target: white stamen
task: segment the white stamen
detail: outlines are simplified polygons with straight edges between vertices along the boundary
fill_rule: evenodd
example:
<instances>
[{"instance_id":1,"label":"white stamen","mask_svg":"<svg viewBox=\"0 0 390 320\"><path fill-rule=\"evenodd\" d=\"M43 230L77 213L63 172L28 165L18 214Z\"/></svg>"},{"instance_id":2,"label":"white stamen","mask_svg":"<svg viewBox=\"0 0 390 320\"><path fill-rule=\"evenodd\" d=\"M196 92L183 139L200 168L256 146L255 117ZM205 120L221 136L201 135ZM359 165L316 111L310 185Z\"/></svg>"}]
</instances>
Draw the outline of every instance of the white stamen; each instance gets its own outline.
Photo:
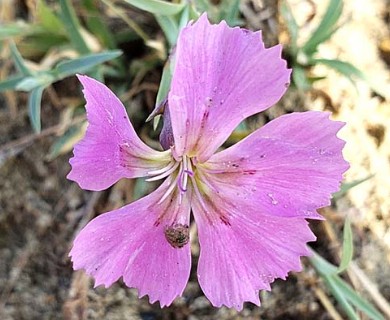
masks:
<instances>
[{"instance_id":1,"label":"white stamen","mask_svg":"<svg viewBox=\"0 0 390 320\"><path fill-rule=\"evenodd\" d=\"M187 173L191 176L189 177L193 177L194 173L193 173L191 161L189 160L187 164L188 165L187 168Z\"/></svg>"},{"instance_id":2,"label":"white stamen","mask_svg":"<svg viewBox=\"0 0 390 320\"><path fill-rule=\"evenodd\" d=\"M164 168L165 170L160 174L150 178L144 180L149 182L158 180L164 178L174 172L179 165L179 162L173 161L168 166ZM157 170L153 172L160 171L158 170ZM150 174L150 172L147 173Z\"/></svg>"},{"instance_id":3,"label":"white stamen","mask_svg":"<svg viewBox=\"0 0 390 320\"><path fill-rule=\"evenodd\" d=\"M188 180L188 175L186 171L188 170L188 167L187 158L184 154L183 159L183 171L182 177L183 175L182 185L182 189L185 190L186 190L186 188Z\"/></svg>"},{"instance_id":4,"label":"white stamen","mask_svg":"<svg viewBox=\"0 0 390 320\"><path fill-rule=\"evenodd\" d=\"M148 175L152 176L160 174L165 172L175 165L176 163L176 161L170 161L170 162L167 166L160 169L147 172Z\"/></svg>"},{"instance_id":5,"label":"white stamen","mask_svg":"<svg viewBox=\"0 0 390 320\"><path fill-rule=\"evenodd\" d=\"M177 175L173 183L171 183L169 187L162 197L159 201L158 204L161 204L171 193L174 189L177 184L177 182L179 178L180 174L177 174Z\"/></svg>"},{"instance_id":6,"label":"white stamen","mask_svg":"<svg viewBox=\"0 0 390 320\"><path fill-rule=\"evenodd\" d=\"M191 160L187 155L183 155L179 161L173 160L166 166L163 168L151 171L148 172L149 178L146 179L146 181L150 182L165 178L167 177L167 182L168 188L163 195L157 204L160 204L173 192L176 186L180 190L179 195L179 203L181 203L183 198L184 193L187 191L188 177L193 178L194 174L192 168Z\"/></svg>"}]
</instances>

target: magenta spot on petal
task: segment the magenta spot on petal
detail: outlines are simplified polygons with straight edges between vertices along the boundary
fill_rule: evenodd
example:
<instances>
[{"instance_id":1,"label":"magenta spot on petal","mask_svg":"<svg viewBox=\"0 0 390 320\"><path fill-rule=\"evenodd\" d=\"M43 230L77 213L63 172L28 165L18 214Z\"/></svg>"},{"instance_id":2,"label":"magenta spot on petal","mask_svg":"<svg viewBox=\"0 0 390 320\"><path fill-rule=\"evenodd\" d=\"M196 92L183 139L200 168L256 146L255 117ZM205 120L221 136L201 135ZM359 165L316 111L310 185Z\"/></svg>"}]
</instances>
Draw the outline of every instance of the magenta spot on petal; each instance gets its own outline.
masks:
<instances>
[{"instance_id":1,"label":"magenta spot on petal","mask_svg":"<svg viewBox=\"0 0 390 320\"><path fill-rule=\"evenodd\" d=\"M220 219L222 222L223 223L226 225L231 226L231 224L227 216L223 215L222 216L221 214Z\"/></svg>"}]
</instances>

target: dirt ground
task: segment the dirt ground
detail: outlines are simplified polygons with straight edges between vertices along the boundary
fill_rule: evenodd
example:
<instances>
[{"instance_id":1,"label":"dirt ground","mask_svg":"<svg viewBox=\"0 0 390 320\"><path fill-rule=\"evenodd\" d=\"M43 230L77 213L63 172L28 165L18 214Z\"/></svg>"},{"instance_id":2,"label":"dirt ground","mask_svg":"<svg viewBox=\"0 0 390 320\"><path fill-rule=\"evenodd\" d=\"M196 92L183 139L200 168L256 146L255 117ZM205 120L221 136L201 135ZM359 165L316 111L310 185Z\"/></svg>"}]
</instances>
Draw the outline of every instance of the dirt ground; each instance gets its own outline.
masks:
<instances>
[{"instance_id":1,"label":"dirt ground","mask_svg":"<svg viewBox=\"0 0 390 320\"><path fill-rule=\"evenodd\" d=\"M157 304L149 305L147 298L138 299L136 290L127 288L120 281L108 289L93 287L93 280L80 271L74 272L68 257L73 238L86 223L98 214L132 201L133 182L122 181L106 192L86 192L65 178L70 169L69 162L70 152L52 160L48 159L49 150L60 129L61 114L70 97L82 100L77 82L72 78L57 84L44 96L42 113L43 133L34 136L28 118L25 94L0 93L0 319L66 319L144 319L330 319L334 318L326 305L326 301L334 304L342 319L346 317L329 295L327 299L327 290L307 260L303 258L304 272L291 274L287 281L277 280L272 286L272 292L261 292L262 307L246 304L241 312L226 308L213 308L202 293L196 279L196 254L194 258L190 281L182 297L175 300L171 307L162 309ZM318 76L326 75L325 79L317 82L311 92L303 93L291 88L279 104L257 118L256 126L286 112L309 110L332 110L333 118L348 123L339 136L346 140L345 157L352 166L346 174L346 181L353 181L374 174L372 178L353 189L333 207L322 210L328 222L316 222L312 224L319 241L312 246L333 263L337 263L344 217L349 216L352 221L355 249L354 261L345 279L390 318L390 130L390 2L386 0L347 0L341 20L343 25L327 44L321 45L319 55L326 58L339 58L350 62L362 70L372 81L383 89L386 98L374 94L366 83L360 81L354 86L347 79L328 69L319 67L312 71ZM242 0L241 8L246 26L252 29L263 29L267 45L278 43L279 34L282 29L275 1ZM307 20L313 13L322 13L327 2L291 0L290 4L301 26L303 39L311 30ZM129 106L144 109L141 118L152 107L155 90L139 92ZM143 82L158 83L160 71L156 70L146 76ZM2 61L0 67L8 62Z\"/></svg>"}]
</instances>

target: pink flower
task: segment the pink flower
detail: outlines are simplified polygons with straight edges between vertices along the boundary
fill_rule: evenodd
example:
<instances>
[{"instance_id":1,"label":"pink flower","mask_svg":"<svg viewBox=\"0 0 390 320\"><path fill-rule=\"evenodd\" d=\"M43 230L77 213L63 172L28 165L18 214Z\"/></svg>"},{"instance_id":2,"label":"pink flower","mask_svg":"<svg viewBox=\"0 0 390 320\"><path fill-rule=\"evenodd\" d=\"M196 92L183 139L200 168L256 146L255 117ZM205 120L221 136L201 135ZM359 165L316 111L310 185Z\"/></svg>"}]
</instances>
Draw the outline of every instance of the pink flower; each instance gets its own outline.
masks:
<instances>
[{"instance_id":1,"label":"pink flower","mask_svg":"<svg viewBox=\"0 0 390 320\"><path fill-rule=\"evenodd\" d=\"M151 302L159 301L162 306L170 305L174 299L182 294L190 276L191 258L189 239L190 212L192 211L197 227L201 251L198 266L198 280L204 293L214 306L226 306L241 309L245 300L259 305L259 290L270 290L270 284L277 278L285 279L289 271L301 271L300 257L310 254L305 243L316 239L310 230L306 219L322 219L315 209L329 205L331 193L337 191L343 173L349 167L342 156L343 141L335 136L343 124L329 120L329 114L321 112L294 113L282 116L266 125L232 147L222 151L217 150L242 120L269 107L278 101L285 91L289 82L290 71L280 56L281 46L265 49L260 33L238 28L230 28L223 22L217 25L210 25L205 14L199 20L183 29L179 36L175 56L175 68L168 100L173 141L173 145L165 151L156 151L144 144L137 136L120 101L105 85L85 76L78 76L84 87L89 126L83 140L75 146L74 156L70 161L72 168L68 178L78 183L83 189L94 190L106 189L122 178L146 177L148 181L165 179L155 192L122 208L101 215L91 221L76 238L70 254L75 269L84 269L96 279L95 286L103 284L107 287L122 277L127 286L137 288L140 296L149 295Z\"/></svg>"}]
</instances>

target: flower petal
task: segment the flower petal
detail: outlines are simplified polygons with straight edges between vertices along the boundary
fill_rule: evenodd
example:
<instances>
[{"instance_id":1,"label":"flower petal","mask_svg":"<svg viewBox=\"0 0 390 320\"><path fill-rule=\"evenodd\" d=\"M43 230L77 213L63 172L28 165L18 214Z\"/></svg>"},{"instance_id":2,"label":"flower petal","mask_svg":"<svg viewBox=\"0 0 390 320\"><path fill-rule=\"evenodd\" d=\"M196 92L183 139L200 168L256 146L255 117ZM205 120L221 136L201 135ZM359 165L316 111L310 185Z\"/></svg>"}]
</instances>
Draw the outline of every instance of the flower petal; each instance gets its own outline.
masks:
<instances>
[{"instance_id":1,"label":"flower petal","mask_svg":"<svg viewBox=\"0 0 390 320\"><path fill-rule=\"evenodd\" d=\"M168 306L176 297L181 295L189 278L191 263L190 245L186 244L180 248L172 246L166 236L166 228L178 222L189 226L190 203L188 191L180 203L179 196L169 197L159 205L159 201L169 186L167 181L153 193L139 200L121 208L101 215L91 221L80 233L76 238L70 254L75 270L85 269L87 273L95 278L95 287L102 284L108 287L122 276L126 286L138 288L140 297L148 294L151 302L160 301L161 306Z\"/></svg>"},{"instance_id":2,"label":"flower petal","mask_svg":"<svg viewBox=\"0 0 390 320\"><path fill-rule=\"evenodd\" d=\"M213 184L209 184L210 192L218 192L232 199L236 198L249 199L245 204L248 211L253 210L260 210L265 213L278 216L292 217L321 218L316 209L329 205L331 194L338 190L342 176L349 166L342 156L342 150L345 143L335 136L344 123L328 120L329 113L311 111L313 112L295 113L280 117L266 125L235 145L214 155L204 166L204 174L208 176L214 173ZM231 188L237 185L241 188Z\"/></svg>"},{"instance_id":3,"label":"flower petal","mask_svg":"<svg viewBox=\"0 0 390 320\"><path fill-rule=\"evenodd\" d=\"M343 141L337 138L336 134L343 124L328 120L329 114L320 112L309 112L287 115L277 119L230 148L214 155L206 163L197 165L197 170L192 180L196 196L192 202L192 208L198 228L201 251L198 270L199 282L206 295L215 306L224 305L241 309L244 301L249 301L259 305L258 290L269 289L269 284L276 278L285 278L290 270L300 271L299 257L309 254L305 243L315 239L304 218L321 218L315 210L328 204L331 193L337 191L343 172L349 167L342 156Z\"/></svg>"},{"instance_id":4,"label":"flower petal","mask_svg":"<svg viewBox=\"0 0 390 320\"><path fill-rule=\"evenodd\" d=\"M84 87L87 115L89 125L85 137L74 147L74 156L70 161L72 169L67 178L77 182L81 188L91 190L104 190L122 178L130 178L146 176L149 171L160 169L168 164L170 160L169 152L158 152L145 145L137 136L129 120L123 105L110 89L100 82L86 76L77 76Z\"/></svg>"},{"instance_id":5,"label":"flower petal","mask_svg":"<svg viewBox=\"0 0 390 320\"><path fill-rule=\"evenodd\" d=\"M179 36L175 53L175 59L176 63L168 99L175 144L175 151L179 157L184 154L197 157L200 162L207 160L226 139L240 122L247 117L266 109L278 101L285 91L289 82L290 71L286 67L286 62L281 59L281 45L265 49L259 32L252 32L244 29L228 27L225 22L211 26L205 13L194 23L183 29Z\"/></svg>"},{"instance_id":6,"label":"flower petal","mask_svg":"<svg viewBox=\"0 0 390 320\"><path fill-rule=\"evenodd\" d=\"M248 212L243 210L240 203L234 208L223 202L219 202L215 206L211 206L198 198L193 200L193 211L197 225L201 250L198 265L198 279L201 287L207 297L215 307L219 307L223 305L241 310L246 300L260 306L259 295L259 290L270 290L270 285L276 277L285 279L289 271L301 271L300 256L310 255L305 243L316 239L311 232L305 219L300 218L271 217L267 215L263 215L261 211ZM230 221L225 221L213 218L225 216L228 212Z\"/></svg>"}]
</instances>

